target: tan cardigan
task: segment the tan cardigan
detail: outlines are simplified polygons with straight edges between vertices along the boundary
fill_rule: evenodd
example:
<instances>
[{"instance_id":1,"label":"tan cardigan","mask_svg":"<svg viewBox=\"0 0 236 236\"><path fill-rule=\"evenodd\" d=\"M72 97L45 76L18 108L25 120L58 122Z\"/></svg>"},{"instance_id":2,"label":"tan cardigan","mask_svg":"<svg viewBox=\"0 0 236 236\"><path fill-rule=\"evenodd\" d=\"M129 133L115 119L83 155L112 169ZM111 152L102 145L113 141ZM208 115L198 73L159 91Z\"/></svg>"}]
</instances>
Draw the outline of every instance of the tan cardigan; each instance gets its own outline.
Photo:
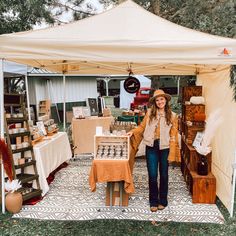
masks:
<instances>
[{"instance_id":1,"label":"tan cardigan","mask_svg":"<svg viewBox=\"0 0 236 236\"><path fill-rule=\"evenodd\" d=\"M176 113L172 112L171 128L170 126L167 130L168 131L168 135L166 131L163 134L163 130L160 126L160 137L165 137L165 142L161 148L163 149L166 148L170 148L170 150L168 160L171 161L180 161L180 152L178 142L178 117ZM132 130L133 134L131 138L130 139L130 144L131 148L130 153L130 165L132 171L134 163L135 156L138 150L139 145L144 138L144 133L147 126L147 124L149 120L149 115L150 111L148 110L141 124L136 128ZM147 131L146 132L150 131L150 135L148 139L148 137L149 133L145 134L146 138L144 141L145 144L150 146L153 144L154 140L155 130L156 126L154 124L153 127ZM167 136L170 136L168 145L167 142ZM163 122L159 124L165 123L162 121Z\"/></svg>"}]
</instances>

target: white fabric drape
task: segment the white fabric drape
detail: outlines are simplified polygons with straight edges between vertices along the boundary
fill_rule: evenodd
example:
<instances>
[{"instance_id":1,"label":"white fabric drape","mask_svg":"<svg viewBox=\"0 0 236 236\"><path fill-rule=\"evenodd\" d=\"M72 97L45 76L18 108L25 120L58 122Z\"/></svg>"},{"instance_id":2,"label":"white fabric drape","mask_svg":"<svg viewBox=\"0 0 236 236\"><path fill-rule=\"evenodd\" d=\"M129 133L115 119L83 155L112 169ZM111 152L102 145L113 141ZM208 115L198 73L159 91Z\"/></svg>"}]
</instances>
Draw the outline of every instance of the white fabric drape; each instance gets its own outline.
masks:
<instances>
[{"instance_id":1,"label":"white fabric drape","mask_svg":"<svg viewBox=\"0 0 236 236\"><path fill-rule=\"evenodd\" d=\"M216 178L217 188L216 186L217 195L229 211L231 206L232 186L232 178L233 170L232 165L234 162L234 155L236 148L236 104L233 100L233 91L229 84L230 79L229 78L230 74L229 67L219 72L211 73L206 73L202 70L198 76L198 84L203 86L203 96L205 97L206 105L206 110L207 116L218 108L222 109L223 122L217 130L213 139L212 146L212 171Z\"/></svg>"}]
</instances>

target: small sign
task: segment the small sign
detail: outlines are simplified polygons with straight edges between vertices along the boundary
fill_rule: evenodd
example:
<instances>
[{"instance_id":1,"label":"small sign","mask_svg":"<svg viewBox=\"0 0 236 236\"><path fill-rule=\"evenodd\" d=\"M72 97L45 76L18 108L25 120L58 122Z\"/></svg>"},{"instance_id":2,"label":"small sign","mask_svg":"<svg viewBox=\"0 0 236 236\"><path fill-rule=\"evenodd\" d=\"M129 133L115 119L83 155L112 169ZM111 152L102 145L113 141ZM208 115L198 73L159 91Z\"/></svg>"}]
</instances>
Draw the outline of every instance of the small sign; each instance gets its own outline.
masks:
<instances>
[{"instance_id":1,"label":"small sign","mask_svg":"<svg viewBox=\"0 0 236 236\"><path fill-rule=\"evenodd\" d=\"M132 93L136 93L140 88L140 83L138 79L132 76L130 76L125 80L124 85L124 87L125 91L132 94Z\"/></svg>"},{"instance_id":2,"label":"small sign","mask_svg":"<svg viewBox=\"0 0 236 236\"><path fill-rule=\"evenodd\" d=\"M200 146L203 139L204 133L202 132L197 132L197 133L193 142L192 146L195 147Z\"/></svg>"},{"instance_id":3,"label":"small sign","mask_svg":"<svg viewBox=\"0 0 236 236\"><path fill-rule=\"evenodd\" d=\"M41 136L47 135L47 134L43 121L38 121L37 123L36 121L37 128L38 126L38 131Z\"/></svg>"},{"instance_id":4,"label":"small sign","mask_svg":"<svg viewBox=\"0 0 236 236\"><path fill-rule=\"evenodd\" d=\"M73 114L74 118L78 119L76 118L82 119L86 117L88 117L92 114L90 114L90 110L89 107L84 107L80 106L82 107L72 107L73 111Z\"/></svg>"}]
</instances>

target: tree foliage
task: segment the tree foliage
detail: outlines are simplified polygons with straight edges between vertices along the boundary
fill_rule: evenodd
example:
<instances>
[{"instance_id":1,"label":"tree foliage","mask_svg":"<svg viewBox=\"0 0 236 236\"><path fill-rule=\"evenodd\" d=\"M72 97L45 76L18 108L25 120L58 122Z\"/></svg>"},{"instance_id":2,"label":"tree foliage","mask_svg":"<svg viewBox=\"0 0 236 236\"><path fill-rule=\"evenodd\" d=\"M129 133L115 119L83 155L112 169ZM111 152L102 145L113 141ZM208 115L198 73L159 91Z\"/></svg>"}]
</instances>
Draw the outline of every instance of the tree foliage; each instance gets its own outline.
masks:
<instances>
[{"instance_id":1,"label":"tree foliage","mask_svg":"<svg viewBox=\"0 0 236 236\"><path fill-rule=\"evenodd\" d=\"M32 29L33 25L40 23L44 21L49 24L53 24L55 21L51 12L50 5L52 1L46 0L0 0L0 34L7 33L22 31L28 30Z\"/></svg>"},{"instance_id":2,"label":"tree foliage","mask_svg":"<svg viewBox=\"0 0 236 236\"><path fill-rule=\"evenodd\" d=\"M72 14L72 19L76 20L92 15L96 9L94 6L89 3L85 3L85 0L0 0L0 34L16 32L29 30L33 28L36 24L40 24L45 23L51 25L57 24L66 23L61 20L60 16L65 13Z\"/></svg>"},{"instance_id":3,"label":"tree foliage","mask_svg":"<svg viewBox=\"0 0 236 236\"><path fill-rule=\"evenodd\" d=\"M236 0L170 0L134 0L140 5L149 11L164 18L180 25L201 31L217 35L231 37L236 37ZM91 2L84 0L0 0L0 34L28 30L32 29L34 25L43 23L50 24L56 24L65 23L60 16L63 14L71 14L71 20L78 20L89 16L95 14L97 9ZM98 0L107 9L111 4L115 5L124 1L125 0Z\"/></svg>"}]
</instances>

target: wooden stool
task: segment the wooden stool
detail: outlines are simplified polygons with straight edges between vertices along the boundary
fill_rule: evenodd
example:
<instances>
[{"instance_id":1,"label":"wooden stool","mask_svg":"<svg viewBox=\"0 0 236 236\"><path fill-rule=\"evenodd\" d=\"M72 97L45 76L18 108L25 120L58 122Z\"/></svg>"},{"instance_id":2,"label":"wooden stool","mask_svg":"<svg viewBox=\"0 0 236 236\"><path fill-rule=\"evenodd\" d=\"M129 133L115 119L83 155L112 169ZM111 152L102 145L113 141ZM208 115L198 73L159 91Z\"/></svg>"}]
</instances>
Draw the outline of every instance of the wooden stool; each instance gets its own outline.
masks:
<instances>
[{"instance_id":1,"label":"wooden stool","mask_svg":"<svg viewBox=\"0 0 236 236\"><path fill-rule=\"evenodd\" d=\"M129 196L124 190L124 181L121 181L117 182L107 182L106 193L106 206L128 206Z\"/></svg>"}]
</instances>

